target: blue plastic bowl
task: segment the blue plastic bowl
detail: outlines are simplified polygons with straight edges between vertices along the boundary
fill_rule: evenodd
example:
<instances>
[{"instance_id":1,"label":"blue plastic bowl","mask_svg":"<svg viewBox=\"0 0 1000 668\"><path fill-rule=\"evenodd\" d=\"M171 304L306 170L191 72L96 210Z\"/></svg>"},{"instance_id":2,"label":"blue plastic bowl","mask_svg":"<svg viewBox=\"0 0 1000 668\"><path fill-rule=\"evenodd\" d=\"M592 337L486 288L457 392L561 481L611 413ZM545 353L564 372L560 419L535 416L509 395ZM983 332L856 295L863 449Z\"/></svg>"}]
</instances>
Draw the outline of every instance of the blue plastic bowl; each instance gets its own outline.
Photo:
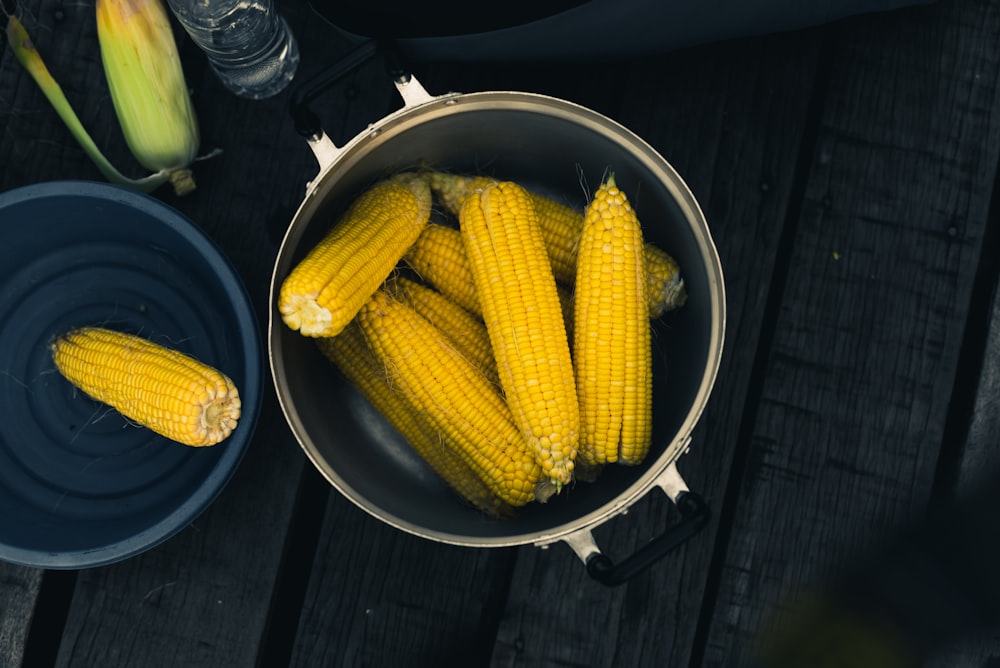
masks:
<instances>
[{"instance_id":1,"label":"blue plastic bowl","mask_svg":"<svg viewBox=\"0 0 1000 668\"><path fill-rule=\"evenodd\" d=\"M18 564L51 569L79 569L120 561L156 546L189 525L214 500L232 476L248 448L261 406L264 361L257 319L241 279L215 243L189 219L154 198L104 183L64 181L43 183L0 193L0 407L0 509L0 559ZM234 433L222 443L206 448L187 447L157 435L75 389L54 368L49 345L56 336L81 325L100 325L141 335L194 356L231 376L242 399L242 416Z\"/></svg>"}]
</instances>

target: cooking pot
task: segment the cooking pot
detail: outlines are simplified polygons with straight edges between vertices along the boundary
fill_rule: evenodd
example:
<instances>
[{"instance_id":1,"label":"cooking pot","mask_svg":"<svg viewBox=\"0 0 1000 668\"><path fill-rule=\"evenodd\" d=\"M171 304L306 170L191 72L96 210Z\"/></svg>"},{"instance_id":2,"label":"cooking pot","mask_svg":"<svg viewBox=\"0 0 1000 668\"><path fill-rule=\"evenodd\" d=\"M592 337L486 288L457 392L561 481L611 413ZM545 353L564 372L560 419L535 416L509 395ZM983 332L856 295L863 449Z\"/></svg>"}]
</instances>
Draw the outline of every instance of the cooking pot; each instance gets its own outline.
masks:
<instances>
[{"instance_id":1,"label":"cooking pot","mask_svg":"<svg viewBox=\"0 0 1000 668\"><path fill-rule=\"evenodd\" d=\"M710 513L706 501L688 488L677 469L677 461L691 447L691 435L709 397L719 367L725 328L725 299L722 269L707 223L693 195L675 170L647 143L620 124L592 110L558 98L526 92L504 91L431 95L409 73L389 67L404 105L337 147L317 125L308 105L316 93L377 52L392 55L370 44L292 95L295 121L319 163L319 173L310 183L281 243L271 278L268 335L269 359L278 398L288 424L309 459L333 487L359 507L389 525L427 539L471 547L494 547L565 542L577 553L595 580L617 585L682 543L707 524ZM646 239L672 254L681 266L688 296L686 305L654 321L654 426L650 452L642 466L608 466L595 483L573 483L545 504L531 503L511 519L494 520L461 502L321 355L314 341L285 326L275 305L281 281L326 232L352 199L381 177L422 165L462 172L485 172L498 178L514 180L537 191L574 200L582 199L581 179L589 192L613 169L617 184L630 196L642 222ZM679 507L679 523L628 558L616 564L598 549L591 530L626 510L653 488L659 488Z\"/></svg>"}]
</instances>

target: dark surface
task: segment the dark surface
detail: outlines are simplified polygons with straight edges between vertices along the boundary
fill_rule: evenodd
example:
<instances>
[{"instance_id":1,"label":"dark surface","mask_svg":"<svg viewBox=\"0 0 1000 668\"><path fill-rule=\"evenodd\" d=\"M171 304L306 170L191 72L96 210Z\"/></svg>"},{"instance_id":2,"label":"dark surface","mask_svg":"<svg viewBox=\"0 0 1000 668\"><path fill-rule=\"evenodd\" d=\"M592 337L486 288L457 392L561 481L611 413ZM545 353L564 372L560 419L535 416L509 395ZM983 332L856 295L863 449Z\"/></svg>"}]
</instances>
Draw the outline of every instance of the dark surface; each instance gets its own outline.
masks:
<instances>
[{"instance_id":1,"label":"dark surface","mask_svg":"<svg viewBox=\"0 0 1000 668\"><path fill-rule=\"evenodd\" d=\"M940 541L947 570L915 569L907 551L882 551L904 527L916 525L997 474L996 284L999 272L995 200L1000 136L1000 1L954 0L847 19L794 32L746 37L634 60L581 65L417 63L412 70L428 91L523 90L559 96L608 115L643 137L679 170L705 211L725 271L728 308L726 348L715 389L679 469L713 510L708 527L673 554L621 587L599 585L568 546L480 549L438 544L395 530L356 508L320 478L294 441L268 383L256 436L238 472L218 500L186 530L142 556L83 571L45 571L0 563L0 666L438 666L747 666L759 640L795 636L801 601L821 600L846 569L871 564L884 587L861 588L847 619L819 604L820 629L855 629L871 610L890 610L861 634L842 633L840 650L899 645L900 607L872 605L901 590L908 607L932 609L951 622L904 649L928 654L910 665L944 667L985 666L1000 659L1000 638L987 606L969 606L997 583L976 573L993 544L969 535L992 530L987 497L975 501L988 519L951 524L952 538ZM155 196L184 212L220 244L241 274L264 326L270 273L281 237L317 168L306 142L295 133L287 105L291 91L268 101L249 102L225 93L190 42L180 43L201 126L203 152L220 147L222 154L196 165L197 192L180 200L163 188ZM23 21L96 142L121 170L139 174L121 139L103 78L90 5L43 0L21 10ZM0 186L4 190L48 180L101 178L6 47L0 59ZM315 104L324 128L338 145L401 104L376 62L355 72ZM679 520L668 498L654 491L593 533L611 559L623 558ZM299 2L282 5L303 48L302 80L352 48Z\"/></svg>"}]
</instances>

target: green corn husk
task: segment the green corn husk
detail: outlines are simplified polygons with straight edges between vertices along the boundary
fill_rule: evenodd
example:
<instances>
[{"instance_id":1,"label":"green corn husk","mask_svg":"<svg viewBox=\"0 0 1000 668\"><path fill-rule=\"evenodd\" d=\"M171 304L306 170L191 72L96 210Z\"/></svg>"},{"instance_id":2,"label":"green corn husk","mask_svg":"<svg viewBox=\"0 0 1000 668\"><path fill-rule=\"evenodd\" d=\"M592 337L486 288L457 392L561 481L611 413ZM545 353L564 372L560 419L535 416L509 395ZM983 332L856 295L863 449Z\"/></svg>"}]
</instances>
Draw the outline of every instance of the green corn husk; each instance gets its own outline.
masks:
<instances>
[{"instance_id":1,"label":"green corn husk","mask_svg":"<svg viewBox=\"0 0 1000 668\"><path fill-rule=\"evenodd\" d=\"M134 179L124 176L107 160L82 124L59 85L52 76L23 25L15 16L8 16L6 31L9 47L17 59L34 80L71 133L94 163L104 177L111 182L145 192L151 192L170 179L170 173L166 170L161 170L144 178Z\"/></svg>"},{"instance_id":2,"label":"green corn husk","mask_svg":"<svg viewBox=\"0 0 1000 668\"><path fill-rule=\"evenodd\" d=\"M188 91L171 25L161 0L96 0L96 11L98 34L105 73L115 109L128 146L140 164L151 170L167 171L177 194L182 195L194 189L195 185L189 166L195 159L200 140L197 121Z\"/></svg>"}]
</instances>

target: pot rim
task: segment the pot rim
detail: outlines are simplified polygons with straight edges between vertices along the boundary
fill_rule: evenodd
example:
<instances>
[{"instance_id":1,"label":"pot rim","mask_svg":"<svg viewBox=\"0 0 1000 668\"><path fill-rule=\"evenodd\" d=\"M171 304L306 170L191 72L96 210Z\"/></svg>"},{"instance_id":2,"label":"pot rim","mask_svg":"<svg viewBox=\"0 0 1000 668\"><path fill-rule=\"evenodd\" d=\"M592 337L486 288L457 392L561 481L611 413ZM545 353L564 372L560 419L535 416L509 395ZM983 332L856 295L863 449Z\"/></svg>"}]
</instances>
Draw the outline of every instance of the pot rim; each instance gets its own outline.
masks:
<instances>
[{"instance_id":1,"label":"pot rim","mask_svg":"<svg viewBox=\"0 0 1000 668\"><path fill-rule=\"evenodd\" d=\"M624 512L653 487L659 486L675 500L673 485L664 482L669 473L676 475L676 462L690 447L693 432L707 404L720 367L726 327L726 297L721 263L704 214L690 189L670 163L646 141L620 123L580 104L544 94L504 90L428 95L413 78L396 86L416 84L416 92L402 93L406 105L370 125L338 148L323 135L308 140L320 166L317 176L307 184L306 193L284 235L274 263L269 291L268 356L279 404L290 429L309 460L335 489L358 507L391 526L411 534L444 543L476 547L506 547L529 544L544 545L593 528ZM341 175L349 173L374 142L386 141L424 123L459 113L474 113L482 110L538 113L557 117L612 139L637 158L683 211L696 240L710 289L711 328L706 364L693 401L682 424L656 460L644 465L647 469L617 496L590 512L545 530L499 536L469 536L461 533L431 529L395 516L352 488L322 456L296 416L281 367L281 355L275 345L275 328L284 326L275 304L281 281L315 209L323 204L324 187Z\"/></svg>"}]
</instances>

